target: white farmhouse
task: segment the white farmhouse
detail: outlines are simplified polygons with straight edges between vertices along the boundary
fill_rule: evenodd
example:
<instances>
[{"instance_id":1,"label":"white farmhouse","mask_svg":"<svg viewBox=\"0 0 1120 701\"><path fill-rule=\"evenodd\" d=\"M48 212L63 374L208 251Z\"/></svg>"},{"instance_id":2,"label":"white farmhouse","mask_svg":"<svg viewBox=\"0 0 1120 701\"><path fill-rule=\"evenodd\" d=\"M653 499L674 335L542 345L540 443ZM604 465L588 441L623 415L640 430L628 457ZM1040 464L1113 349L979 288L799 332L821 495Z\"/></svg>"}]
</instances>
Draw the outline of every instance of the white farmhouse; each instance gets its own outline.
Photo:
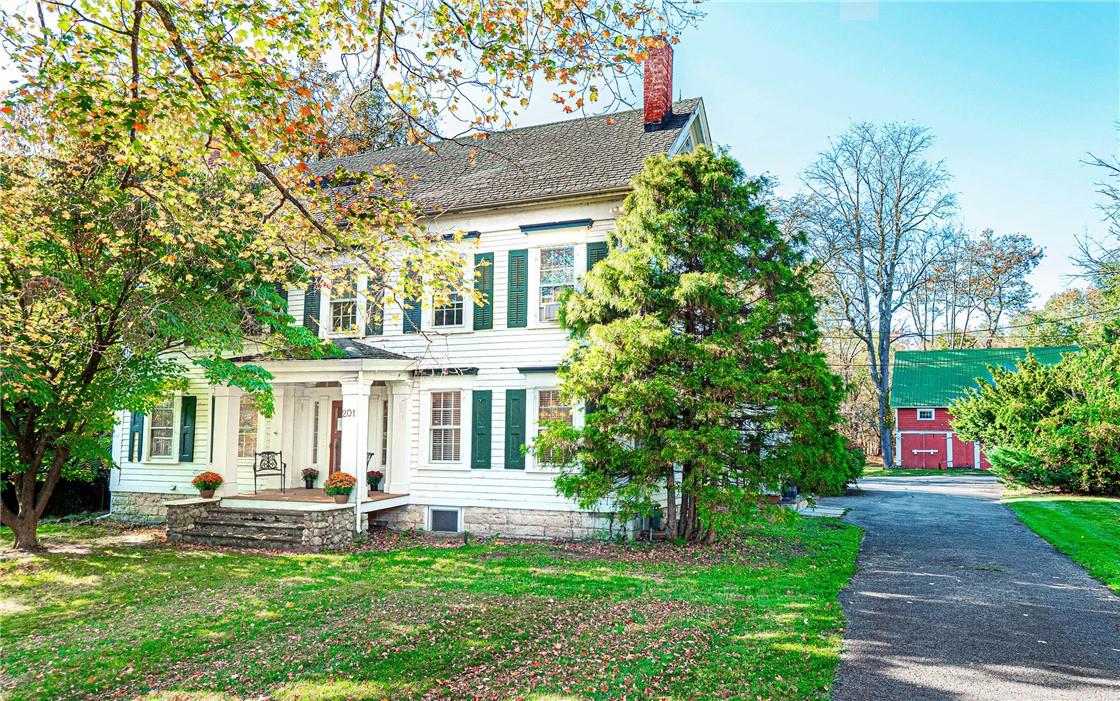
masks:
<instances>
[{"instance_id":1,"label":"white farmhouse","mask_svg":"<svg viewBox=\"0 0 1120 701\"><path fill-rule=\"evenodd\" d=\"M555 371L568 348L568 335L556 322L556 297L606 254L606 241L631 181L649 154L680 153L711 142L701 99L672 101L672 49L667 45L653 51L645 67L644 109L516 129L492 135L472 160L468 140L439 144L434 154L416 145L360 154L340 161L350 171L390 162L418 176L412 195L431 215L424 223L433 232L467 231L463 254L483 270L479 283L488 301L480 306L461 299L434 310L430 300L414 305L386 305L379 318L361 291L340 300L325 290L288 290L287 299L292 316L345 350L341 359L258 361L274 376L275 414L267 420L234 387L210 386L196 374L187 393L170 397L147 417L123 413L113 441L112 509L116 518L168 519L176 541L290 544L308 549L324 544L311 532L328 522L361 528L370 516L394 527L542 537L585 537L609 528L608 517L583 512L554 490L555 469L524 453L544 419L582 420L582 409L561 404ZM319 489L328 474L341 469L360 478L349 504L338 506ZM214 500L199 500L190 479L206 469L222 474L225 480ZM258 474L266 453L279 453L285 474ZM385 476L379 491L369 492L362 477L367 470L381 470ZM302 468L318 468L316 490L303 489Z\"/></svg>"}]
</instances>

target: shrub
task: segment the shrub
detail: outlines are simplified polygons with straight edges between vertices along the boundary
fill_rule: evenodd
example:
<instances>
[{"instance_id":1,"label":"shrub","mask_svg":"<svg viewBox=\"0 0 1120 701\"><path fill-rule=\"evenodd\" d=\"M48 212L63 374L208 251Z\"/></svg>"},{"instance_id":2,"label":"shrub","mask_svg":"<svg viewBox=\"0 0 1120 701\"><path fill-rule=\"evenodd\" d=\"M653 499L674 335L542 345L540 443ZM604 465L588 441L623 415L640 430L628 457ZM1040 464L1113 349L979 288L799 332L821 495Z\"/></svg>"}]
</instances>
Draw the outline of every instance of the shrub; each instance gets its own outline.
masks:
<instances>
[{"instance_id":1,"label":"shrub","mask_svg":"<svg viewBox=\"0 0 1120 701\"><path fill-rule=\"evenodd\" d=\"M192 481L193 486L200 491L214 490L221 486L223 479L221 475L211 471L206 471L194 477Z\"/></svg>"},{"instance_id":2,"label":"shrub","mask_svg":"<svg viewBox=\"0 0 1120 701\"><path fill-rule=\"evenodd\" d=\"M1120 344L1114 344L1066 356L1056 366L1043 366L1030 354L1015 370L991 368L993 381L971 391L952 406L954 428L964 440L982 440L995 473L1008 480L1034 488L1105 495L1120 495Z\"/></svg>"},{"instance_id":3,"label":"shrub","mask_svg":"<svg viewBox=\"0 0 1120 701\"><path fill-rule=\"evenodd\" d=\"M344 472L336 472L329 475L324 484L324 490L327 495L349 495L358 481L354 476Z\"/></svg>"}]
</instances>

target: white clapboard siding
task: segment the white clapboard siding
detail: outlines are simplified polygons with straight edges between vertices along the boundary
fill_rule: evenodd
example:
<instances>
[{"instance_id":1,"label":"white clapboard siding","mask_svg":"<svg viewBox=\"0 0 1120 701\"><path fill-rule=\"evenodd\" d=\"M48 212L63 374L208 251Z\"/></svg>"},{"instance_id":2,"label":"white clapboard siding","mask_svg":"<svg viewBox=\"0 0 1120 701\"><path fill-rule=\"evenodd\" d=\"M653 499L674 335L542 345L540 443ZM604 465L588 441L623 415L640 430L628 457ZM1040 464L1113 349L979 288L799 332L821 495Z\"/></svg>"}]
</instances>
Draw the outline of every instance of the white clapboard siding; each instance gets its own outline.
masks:
<instances>
[{"instance_id":1,"label":"white clapboard siding","mask_svg":"<svg viewBox=\"0 0 1120 701\"><path fill-rule=\"evenodd\" d=\"M428 223L431 230L438 233L457 230L481 232L478 238L457 243L471 268L475 253L494 252L493 330L472 331L470 299L466 300L465 328L449 331L432 328L431 300L424 301L421 334L404 334L400 306L390 303L385 310L382 335L362 339L376 347L416 359L419 368L475 368L478 373L459 377L417 377L407 382L407 436L391 436L392 441L407 440L409 465L407 483L411 503L520 509L577 509L576 504L557 495L553 484L557 473L539 468L530 454L524 470L504 470L505 418L505 390L527 389L527 437L535 436L534 390L556 386L555 375L547 372L521 373L518 368L553 367L561 363L569 347L568 334L555 323L537 321L539 249L567 244L574 247L577 279L586 269L586 244L605 240L615 221L620 199L608 200L574 200L564 204L489 211L467 215L444 216ZM209 389L201 375L193 369L190 392L199 397L197 406L195 462L189 464L141 462L126 463L128 415L123 412L114 446L121 469L114 476L114 490L194 494L189 479L209 467L210 406ZM337 388L306 388L277 396L276 413L270 420L258 419L258 450L280 448L282 418L294 411L295 445L285 456L291 476L310 463L311 405L340 397ZM453 468L424 464L427 451L426 394L434 389L455 389L463 392L463 463ZM470 469L470 390L492 390L491 469ZM508 252L529 249L528 328L507 329ZM520 226L592 218L592 226L522 234ZM303 321L304 290L288 291L289 311L297 324ZM252 459L239 459L238 486L240 491L252 490ZM326 468L326 425L320 428L319 468ZM329 306L329 291L324 291L319 317ZM328 336L325 323L320 334Z\"/></svg>"}]
</instances>

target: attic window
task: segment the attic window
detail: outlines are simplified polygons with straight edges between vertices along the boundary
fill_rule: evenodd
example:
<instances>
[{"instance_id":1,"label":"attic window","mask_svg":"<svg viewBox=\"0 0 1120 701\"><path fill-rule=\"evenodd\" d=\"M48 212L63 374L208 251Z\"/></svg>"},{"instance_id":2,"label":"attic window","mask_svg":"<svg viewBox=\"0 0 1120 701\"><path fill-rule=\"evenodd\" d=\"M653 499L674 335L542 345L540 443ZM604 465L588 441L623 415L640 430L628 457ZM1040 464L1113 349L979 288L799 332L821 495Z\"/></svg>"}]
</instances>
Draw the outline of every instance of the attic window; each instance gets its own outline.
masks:
<instances>
[{"instance_id":1,"label":"attic window","mask_svg":"<svg viewBox=\"0 0 1120 701\"><path fill-rule=\"evenodd\" d=\"M917 419L921 421L930 421L934 420L935 416L935 410L932 408L919 408L917 411Z\"/></svg>"}]
</instances>

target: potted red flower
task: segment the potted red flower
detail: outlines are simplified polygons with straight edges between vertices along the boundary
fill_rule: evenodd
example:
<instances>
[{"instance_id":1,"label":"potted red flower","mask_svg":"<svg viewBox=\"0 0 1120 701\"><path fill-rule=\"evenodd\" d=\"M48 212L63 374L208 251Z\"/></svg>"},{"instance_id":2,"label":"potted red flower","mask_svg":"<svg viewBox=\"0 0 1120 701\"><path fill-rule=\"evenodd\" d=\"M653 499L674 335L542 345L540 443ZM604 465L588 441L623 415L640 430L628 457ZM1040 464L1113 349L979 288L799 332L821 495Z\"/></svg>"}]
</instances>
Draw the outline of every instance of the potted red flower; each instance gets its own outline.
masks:
<instances>
[{"instance_id":1,"label":"potted red flower","mask_svg":"<svg viewBox=\"0 0 1120 701\"><path fill-rule=\"evenodd\" d=\"M313 489L316 481L319 476L319 471L313 467L307 467L302 470L301 473L306 489Z\"/></svg>"},{"instance_id":2,"label":"potted red flower","mask_svg":"<svg viewBox=\"0 0 1120 701\"><path fill-rule=\"evenodd\" d=\"M367 472L367 482L370 491L379 491L380 484L384 476L380 470L372 470Z\"/></svg>"},{"instance_id":3,"label":"potted red flower","mask_svg":"<svg viewBox=\"0 0 1120 701\"><path fill-rule=\"evenodd\" d=\"M193 486L199 490L200 497L205 498L213 498L215 491L223 482L222 476L212 471L206 471L194 477L192 481Z\"/></svg>"},{"instance_id":4,"label":"potted red flower","mask_svg":"<svg viewBox=\"0 0 1120 701\"><path fill-rule=\"evenodd\" d=\"M324 484L324 492L328 495L333 496L336 503L343 504L347 502L350 494L357 482L356 478L348 473L344 472L336 472L329 475Z\"/></svg>"}]
</instances>

